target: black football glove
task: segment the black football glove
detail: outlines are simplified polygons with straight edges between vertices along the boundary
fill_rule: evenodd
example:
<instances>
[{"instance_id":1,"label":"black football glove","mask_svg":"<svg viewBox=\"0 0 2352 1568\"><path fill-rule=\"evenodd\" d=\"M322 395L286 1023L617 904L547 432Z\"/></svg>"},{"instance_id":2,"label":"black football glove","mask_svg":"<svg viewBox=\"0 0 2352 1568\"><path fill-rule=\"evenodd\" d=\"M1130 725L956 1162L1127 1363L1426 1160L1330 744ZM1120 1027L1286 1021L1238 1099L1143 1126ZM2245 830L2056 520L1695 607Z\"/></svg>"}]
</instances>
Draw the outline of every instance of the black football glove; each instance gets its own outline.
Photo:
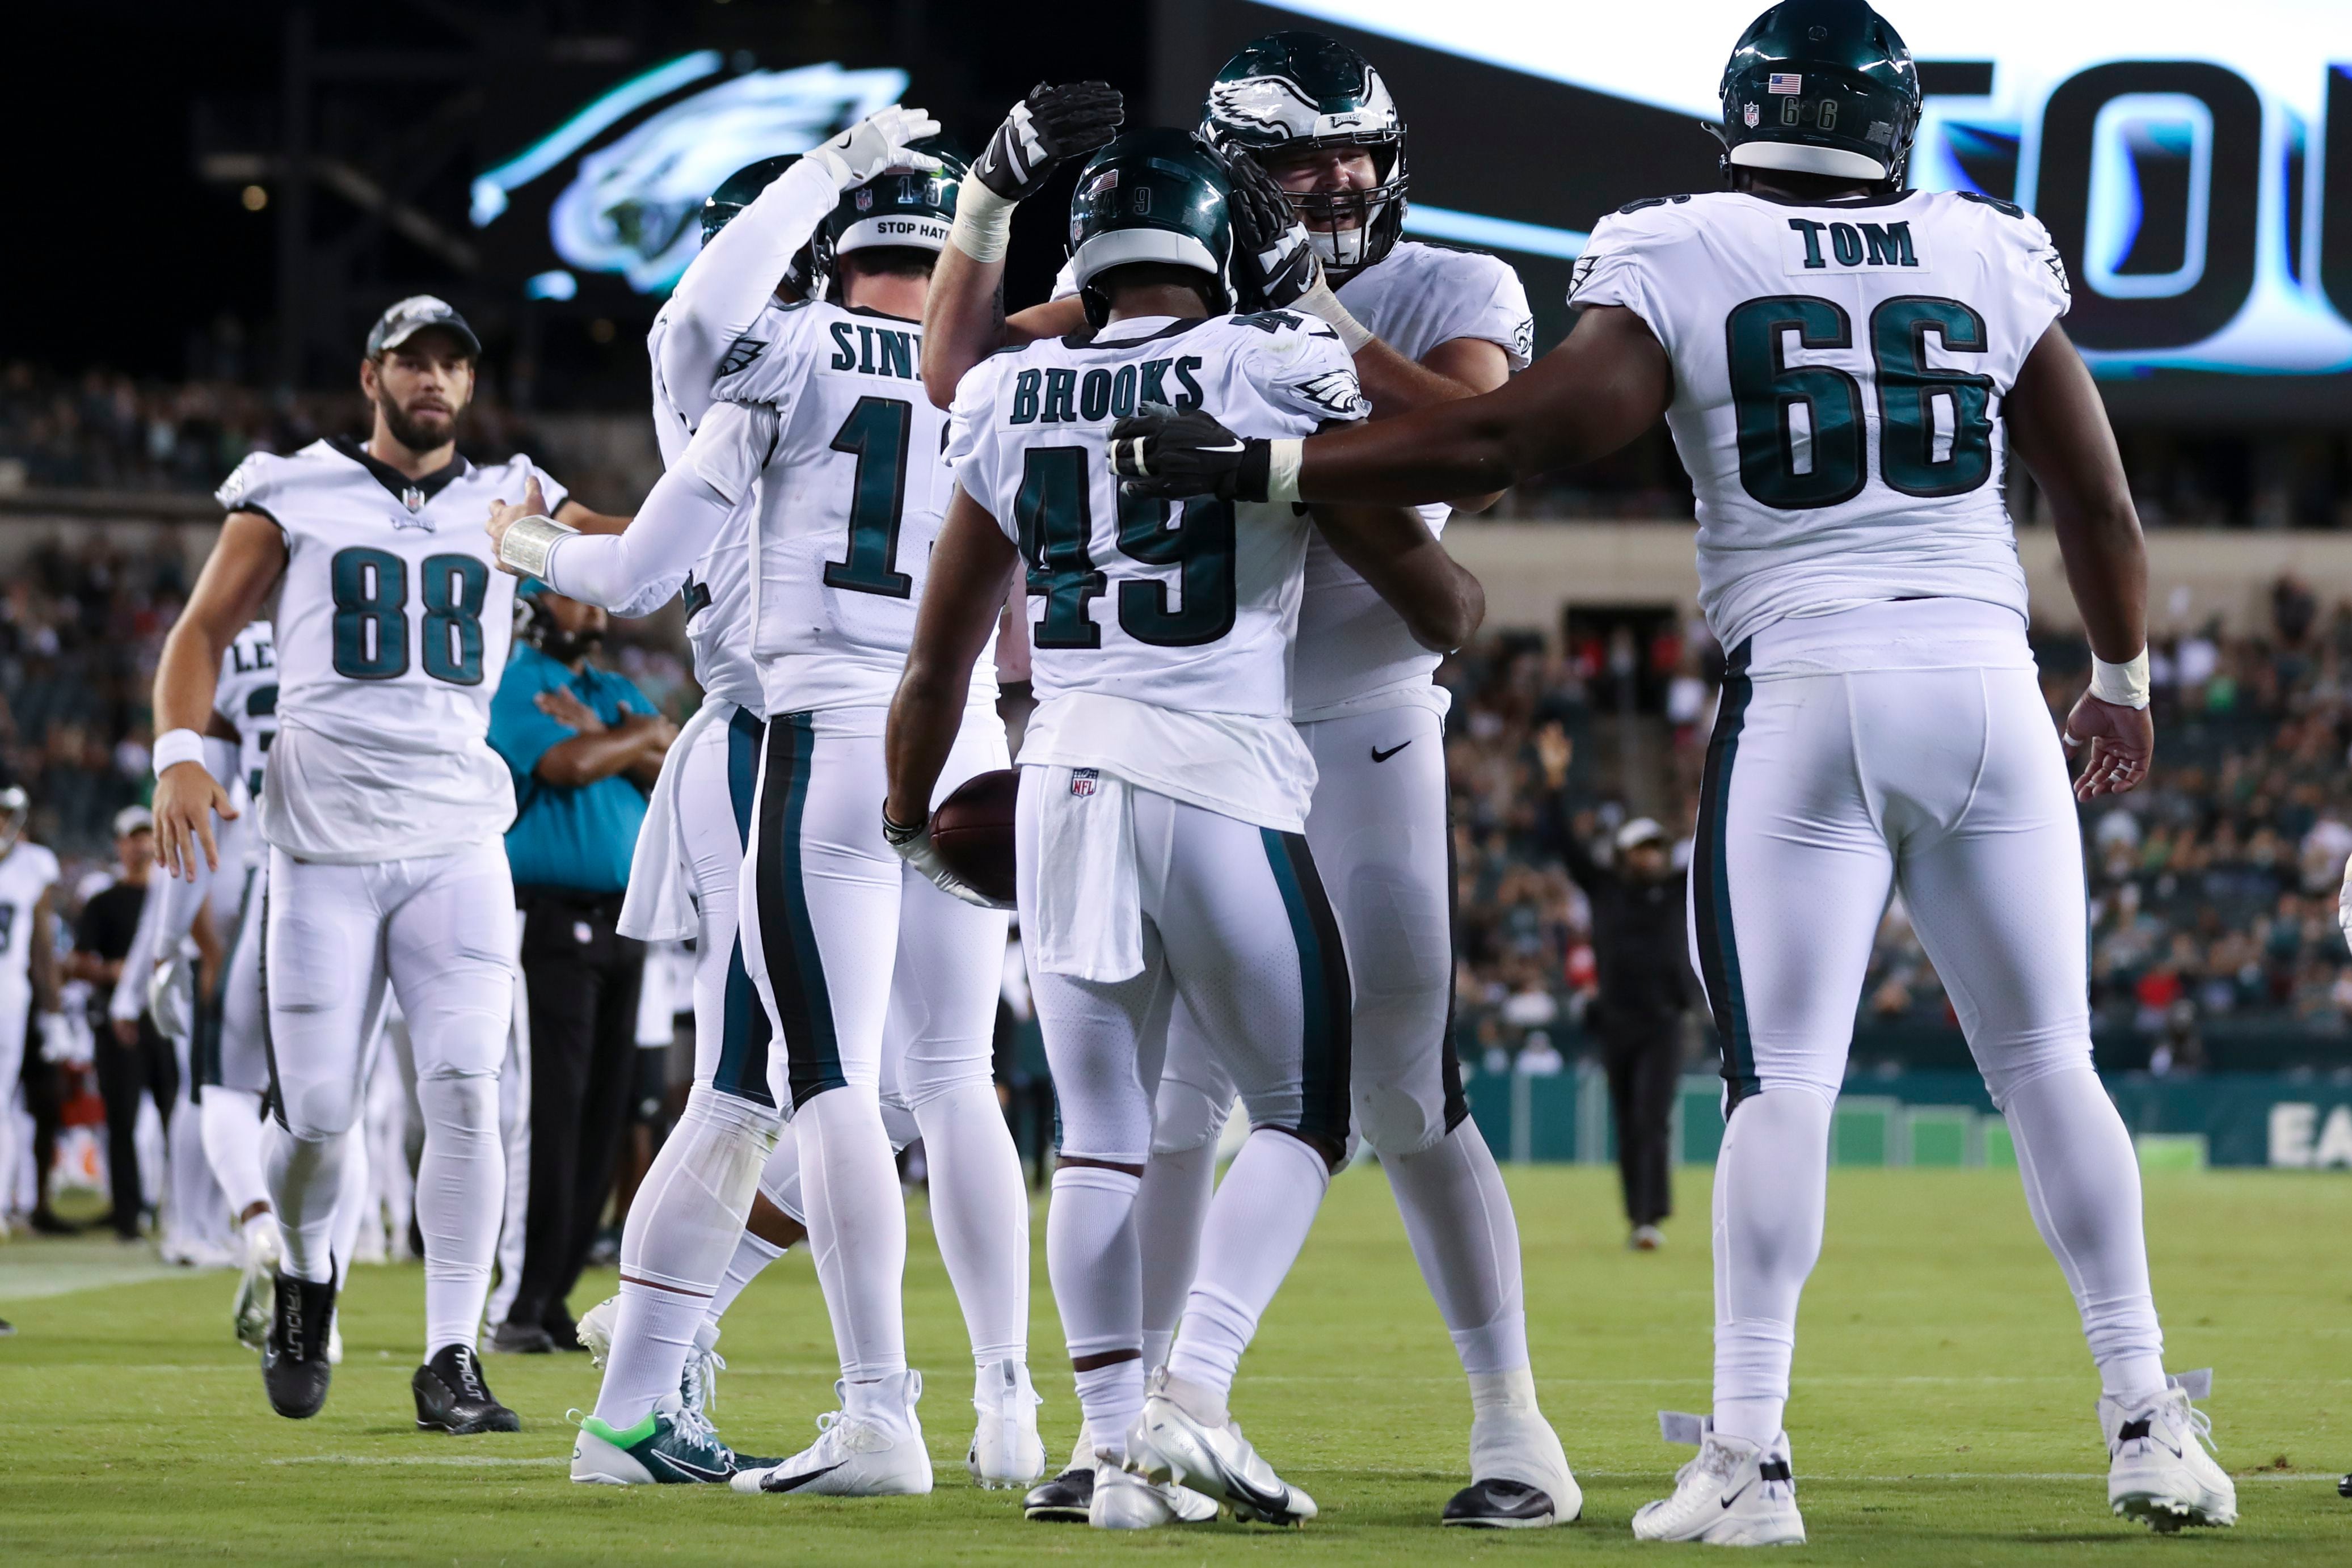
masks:
<instances>
[{"instance_id":1,"label":"black football glove","mask_svg":"<svg viewBox=\"0 0 2352 1568\"><path fill-rule=\"evenodd\" d=\"M1112 469L1127 494L1168 500L1206 495L1227 500L1262 502L1267 498L1271 446L1264 439L1244 440L1202 410L1179 413L1164 405L1146 404L1138 415L1117 420L1110 432L1109 453Z\"/></svg>"},{"instance_id":2,"label":"black football glove","mask_svg":"<svg viewBox=\"0 0 2352 1568\"><path fill-rule=\"evenodd\" d=\"M1118 89L1097 80L1057 86L1039 82L1012 110L971 167L971 174L1002 198L1018 202L1034 194L1062 162L1099 149L1116 135L1123 121L1123 97Z\"/></svg>"},{"instance_id":3,"label":"black football glove","mask_svg":"<svg viewBox=\"0 0 2352 1568\"><path fill-rule=\"evenodd\" d=\"M1244 310L1287 309L1321 281L1321 266L1307 230L1282 189L1251 154L1236 149L1225 155L1231 184L1230 216L1234 245L1234 273Z\"/></svg>"}]
</instances>

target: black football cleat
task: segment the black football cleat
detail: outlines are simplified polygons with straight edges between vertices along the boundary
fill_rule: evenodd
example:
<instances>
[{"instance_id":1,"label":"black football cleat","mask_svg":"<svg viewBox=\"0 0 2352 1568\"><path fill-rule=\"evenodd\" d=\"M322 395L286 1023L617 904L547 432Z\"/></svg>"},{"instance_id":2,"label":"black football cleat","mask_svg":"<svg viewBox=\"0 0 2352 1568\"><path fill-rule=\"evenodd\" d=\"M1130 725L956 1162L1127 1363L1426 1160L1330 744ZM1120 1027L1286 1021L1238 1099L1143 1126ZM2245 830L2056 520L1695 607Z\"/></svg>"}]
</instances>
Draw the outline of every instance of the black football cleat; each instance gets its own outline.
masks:
<instances>
[{"instance_id":1,"label":"black football cleat","mask_svg":"<svg viewBox=\"0 0 2352 1568\"><path fill-rule=\"evenodd\" d=\"M478 1355L469 1345L446 1345L416 1372L412 1381L418 1429L460 1435L521 1430L516 1413L500 1404L488 1388Z\"/></svg>"},{"instance_id":2,"label":"black football cleat","mask_svg":"<svg viewBox=\"0 0 2352 1568\"><path fill-rule=\"evenodd\" d=\"M331 1376L330 1344L337 1292L333 1281L312 1282L289 1275L282 1266L274 1272L271 1317L262 1349L261 1370L266 1392L274 1412L286 1418L303 1419L316 1415L326 1401Z\"/></svg>"},{"instance_id":3,"label":"black football cleat","mask_svg":"<svg viewBox=\"0 0 2352 1568\"><path fill-rule=\"evenodd\" d=\"M1499 1529L1542 1528L1557 1522L1554 1500L1545 1490L1515 1480L1492 1479L1475 1482L1456 1493L1444 1507L1441 1521L1444 1526Z\"/></svg>"},{"instance_id":4,"label":"black football cleat","mask_svg":"<svg viewBox=\"0 0 2352 1568\"><path fill-rule=\"evenodd\" d=\"M1024 1516L1028 1521L1088 1523L1096 1478L1093 1466L1072 1467L1030 1489L1024 1500Z\"/></svg>"}]
</instances>

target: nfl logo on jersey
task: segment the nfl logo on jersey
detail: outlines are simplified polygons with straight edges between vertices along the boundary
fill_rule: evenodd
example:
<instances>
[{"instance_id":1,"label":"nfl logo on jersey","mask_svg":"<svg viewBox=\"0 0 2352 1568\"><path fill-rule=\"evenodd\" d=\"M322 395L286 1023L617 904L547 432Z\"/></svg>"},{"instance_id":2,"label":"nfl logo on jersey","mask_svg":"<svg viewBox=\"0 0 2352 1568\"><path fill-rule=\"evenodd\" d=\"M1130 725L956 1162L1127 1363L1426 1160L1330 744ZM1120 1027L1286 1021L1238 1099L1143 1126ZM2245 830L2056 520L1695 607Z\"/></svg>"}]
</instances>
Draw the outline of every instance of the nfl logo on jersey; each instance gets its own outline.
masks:
<instances>
[{"instance_id":1,"label":"nfl logo on jersey","mask_svg":"<svg viewBox=\"0 0 2352 1568\"><path fill-rule=\"evenodd\" d=\"M870 186L859 188L855 194L855 205L859 212L869 212L874 205L874 193Z\"/></svg>"},{"instance_id":2,"label":"nfl logo on jersey","mask_svg":"<svg viewBox=\"0 0 2352 1568\"><path fill-rule=\"evenodd\" d=\"M1098 770L1091 768L1073 769L1070 788L1072 796L1092 796L1097 793L1098 778Z\"/></svg>"}]
</instances>

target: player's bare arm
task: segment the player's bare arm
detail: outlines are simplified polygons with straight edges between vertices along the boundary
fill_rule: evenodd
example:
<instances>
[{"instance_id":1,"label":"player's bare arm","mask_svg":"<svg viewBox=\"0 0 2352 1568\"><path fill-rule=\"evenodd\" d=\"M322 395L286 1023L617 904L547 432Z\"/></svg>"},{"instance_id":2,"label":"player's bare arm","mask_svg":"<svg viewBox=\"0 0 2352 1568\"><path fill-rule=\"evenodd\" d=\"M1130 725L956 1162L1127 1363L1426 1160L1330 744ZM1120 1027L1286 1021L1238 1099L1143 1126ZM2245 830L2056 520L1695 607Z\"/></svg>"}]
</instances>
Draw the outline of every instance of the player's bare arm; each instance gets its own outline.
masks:
<instances>
[{"instance_id":1,"label":"player's bare arm","mask_svg":"<svg viewBox=\"0 0 2352 1568\"><path fill-rule=\"evenodd\" d=\"M951 499L935 548L909 652L889 713L885 746L888 785L883 809L886 824L909 827L928 822L931 794L953 746L969 697L971 672L1011 592L1019 555L996 521L980 503L958 487Z\"/></svg>"},{"instance_id":2,"label":"player's bare arm","mask_svg":"<svg viewBox=\"0 0 2352 1568\"><path fill-rule=\"evenodd\" d=\"M1080 330L1086 322L1076 300L1025 310L1007 321L1003 305L1003 260L1014 206L1042 187L1059 165L1108 143L1123 121L1123 95L1100 80L1056 86L1040 83L1013 109L974 163L959 195L955 229L936 265L924 313L920 369L927 393L941 409L950 405L957 384L971 366L1001 347Z\"/></svg>"},{"instance_id":3,"label":"player's bare arm","mask_svg":"<svg viewBox=\"0 0 2352 1568\"><path fill-rule=\"evenodd\" d=\"M159 737L184 731L201 737L212 725L218 673L224 655L240 631L254 619L289 560L283 534L275 521L258 511L232 511L184 610L166 637L156 677L152 703ZM159 865L165 874L194 879L199 845L207 868L217 869L219 858L212 818L237 816L224 785L207 772L199 757L170 763L160 772L152 805Z\"/></svg>"},{"instance_id":4,"label":"player's bare arm","mask_svg":"<svg viewBox=\"0 0 2352 1568\"><path fill-rule=\"evenodd\" d=\"M2070 586L2095 659L2094 684L2067 717L2068 743L2090 748L2074 790L2081 800L2127 791L2147 776L2155 744L2146 676L2147 548L2114 436L2092 376L2060 324L2047 329L2019 371L2005 406L2011 442L2048 500Z\"/></svg>"},{"instance_id":5,"label":"player's bare arm","mask_svg":"<svg viewBox=\"0 0 2352 1568\"><path fill-rule=\"evenodd\" d=\"M1411 509L1333 503L1313 508L1314 521L1342 562L1361 575L1401 616L1416 641L1432 651L1448 653L1468 642L1482 622L1486 608L1483 586L1475 576L1452 559L1418 514Z\"/></svg>"},{"instance_id":6,"label":"player's bare arm","mask_svg":"<svg viewBox=\"0 0 2352 1568\"><path fill-rule=\"evenodd\" d=\"M1663 347L1637 315L1618 306L1587 309L1570 338L1528 371L1487 395L1433 405L1399 417L1357 425L1292 443L1240 439L1202 412L1131 416L1113 426L1111 447L1114 468L1132 492L1166 498L1211 493L1228 499L1417 504L1498 490L1521 480L1604 456L1631 442L1664 415L1673 396L1673 370Z\"/></svg>"},{"instance_id":7,"label":"player's bare arm","mask_svg":"<svg viewBox=\"0 0 2352 1568\"><path fill-rule=\"evenodd\" d=\"M54 883L43 891L33 909L32 946L28 954L28 969L37 1011L43 1013L56 1012L60 1005L59 988L61 983L55 937L56 912L58 887Z\"/></svg>"}]
</instances>

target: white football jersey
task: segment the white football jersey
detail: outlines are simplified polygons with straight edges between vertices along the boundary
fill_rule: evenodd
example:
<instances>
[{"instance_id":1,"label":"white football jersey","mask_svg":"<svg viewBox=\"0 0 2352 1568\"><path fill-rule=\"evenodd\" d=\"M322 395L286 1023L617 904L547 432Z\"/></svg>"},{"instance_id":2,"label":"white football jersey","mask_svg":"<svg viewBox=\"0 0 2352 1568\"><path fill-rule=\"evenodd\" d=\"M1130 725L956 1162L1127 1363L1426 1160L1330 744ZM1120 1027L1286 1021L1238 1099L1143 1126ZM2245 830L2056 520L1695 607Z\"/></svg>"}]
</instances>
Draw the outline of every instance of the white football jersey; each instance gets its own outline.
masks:
<instances>
[{"instance_id":1,"label":"white football jersey","mask_svg":"<svg viewBox=\"0 0 2352 1568\"><path fill-rule=\"evenodd\" d=\"M1943 596L1985 600L2026 614L2026 587L2003 498L2005 440L2000 406L2025 357L2069 302L2063 266L2042 223L2014 206L1969 193L1914 192L1814 205L1729 192L1637 203L1601 221L1574 270L1573 304L1622 306L1640 314L1672 357L1675 386L1668 424L1696 494L1700 602L1715 636L1729 649L1778 621L1900 598Z\"/></svg>"},{"instance_id":2,"label":"white football jersey","mask_svg":"<svg viewBox=\"0 0 2352 1568\"><path fill-rule=\"evenodd\" d=\"M256 805L262 797L267 758L278 732L278 677L275 655L273 625L268 620L256 620L239 633L223 657L213 710L239 732L239 783Z\"/></svg>"},{"instance_id":3,"label":"white football jersey","mask_svg":"<svg viewBox=\"0 0 2352 1568\"><path fill-rule=\"evenodd\" d=\"M755 503L746 499L683 581L680 588L696 680L707 693L763 715L764 702L752 657L750 630L749 516ZM666 469L675 465L688 449L699 411L708 408L711 394L706 386L698 397L681 397L666 382L665 353L673 310L682 308L675 296L656 316L647 339L653 393L653 421Z\"/></svg>"},{"instance_id":4,"label":"white football jersey","mask_svg":"<svg viewBox=\"0 0 2352 1568\"><path fill-rule=\"evenodd\" d=\"M484 523L494 500L520 500L528 479L537 476L551 511L568 492L523 456L486 469L460 457L441 471L413 481L341 439L316 442L289 457L255 453L217 492L224 508L265 514L284 531L289 556L276 621L279 730L266 773L263 828L269 843L306 860L351 864L445 854L501 836L515 816L509 770L487 743L488 713L510 648L515 579L498 570Z\"/></svg>"},{"instance_id":5,"label":"white football jersey","mask_svg":"<svg viewBox=\"0 0 2352 1568\"><path fill-rule=\"evenodd\" d=\"M30 994L29 961L34 932L34 912L42 895L61 879L58 858L48 847L19 839L0 859L0 1026L23 1028L22 1005Z\"/></svg>"},{"instance_id":6,"label":"white football jersey","mask_svg":"<svg viewBox=\"0 0 2352 1568\"><path fill-rule=\"evenodd\" d=\"M1294 437L1368 414L1349 355L1329 326L1287 311L1201 319L1143 318L1003 352L975 365L958 386L948 452L959 486L992 514L1026 560L1034 688L1041 706L1028 731L1022 763L1102 767L1130 783L1265 826L1300 830L1315 767L1291 722L1293 654L1311 520L1299 506L1137 500L1122 496L1104 452L1110 425L1145 402L1206 410L1244 437Z\"/></svg>"},{"instance_id":7,"label":"white football jersey","mask_svg":"<svg viewBox=\"0 0 2352 1568\"><path fill-rule=\"evenodd\" d=\"M752 411L723 441L711 425L679 460L740 508L756 496L749 513L761 566L745 576L752 651L769 713L886 708L894 695L913 636L915 614L950 484L942 454L947 416L929 400L919 379L919 324L868 310L810 301L771 306L730 353L716 388L719 397ZM996 694L992 651L976 664L971 700L993 703Z\"/></svg>"},{"instance_id":8,"label":"white football jersey","mask_svg":"<svg viewBox=\"0 0 2352 1568\"><path fill-rule=\"evenodd\" d=\"M1294 674L1294 717L1301 722L1396 706L1417 705L1443 714L1451 699L1432 679L1442 657L1420 646L1395 610L1316 532L1309 540ZM1404 239L1377 263L1358 271L1334 289L1339 301L1358 321L1402 355L1417 361L1443 343L1463 338L1491 342L1503 349L1514 373L1530 363L1533 322L1523 284L1509 265L1490 255ZM1439 502L1416 509L1434 534L1442 535L1453 509ZM1056 299L1076 294L1075 275L1066 262L1054 288Z\"/></svg>"}]
</instances>

